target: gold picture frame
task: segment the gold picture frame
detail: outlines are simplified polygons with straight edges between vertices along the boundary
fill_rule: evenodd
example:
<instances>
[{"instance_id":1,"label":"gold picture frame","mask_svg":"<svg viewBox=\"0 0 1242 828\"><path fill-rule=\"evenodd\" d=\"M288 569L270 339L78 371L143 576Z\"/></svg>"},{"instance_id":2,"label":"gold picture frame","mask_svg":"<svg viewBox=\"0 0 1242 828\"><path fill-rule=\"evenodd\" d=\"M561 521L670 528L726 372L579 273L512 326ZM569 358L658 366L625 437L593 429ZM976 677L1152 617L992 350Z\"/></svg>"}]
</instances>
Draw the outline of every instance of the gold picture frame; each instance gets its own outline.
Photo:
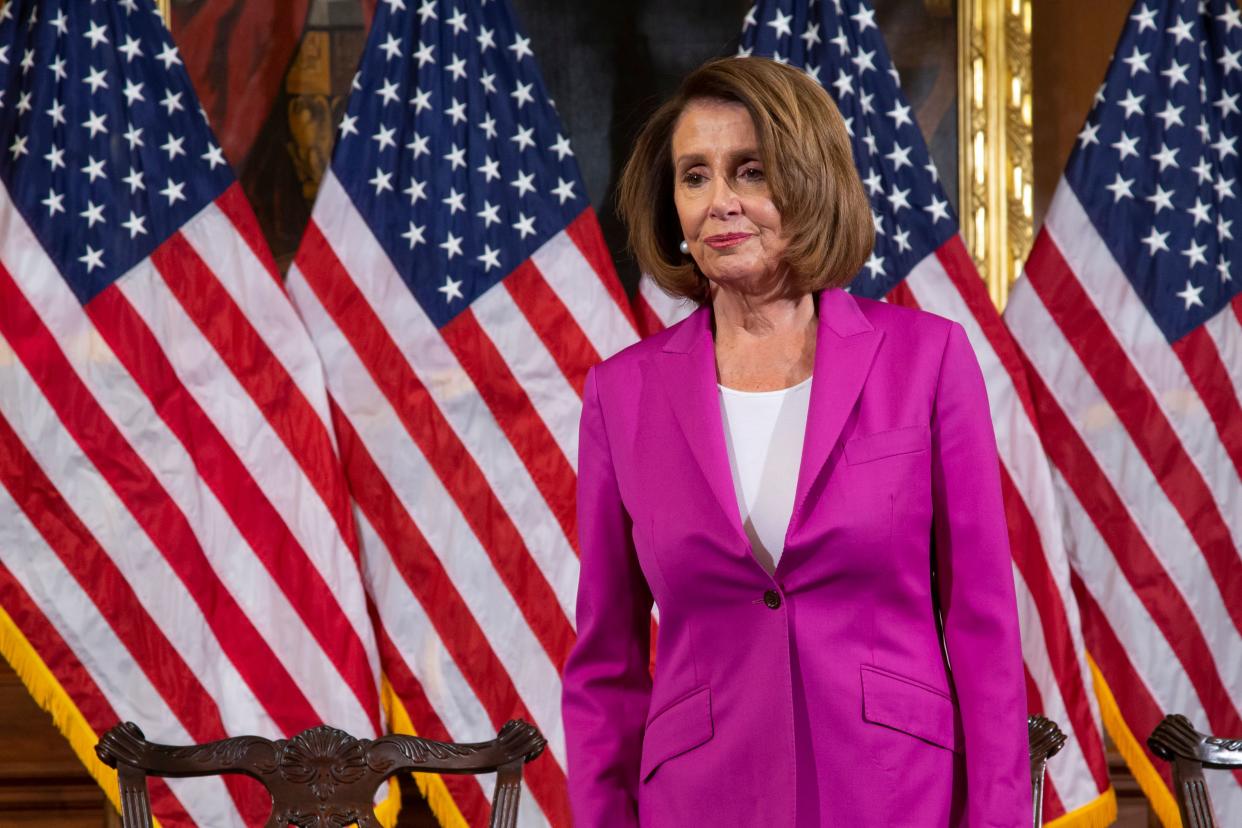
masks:
<instances>
[{"instance_id":1,"label":"gold picture frame","mask_svg":"<svg viewBox=\"0 0 1242 828\"><path fill-rule=\"evenodd\" d=\"M1031 60L1032 0L958 0L959 168L960 214L964 238L997 308L1003 310L1010 287L1020 271L1033 242L1033 178Z\"/></svg>"}]
</instances>

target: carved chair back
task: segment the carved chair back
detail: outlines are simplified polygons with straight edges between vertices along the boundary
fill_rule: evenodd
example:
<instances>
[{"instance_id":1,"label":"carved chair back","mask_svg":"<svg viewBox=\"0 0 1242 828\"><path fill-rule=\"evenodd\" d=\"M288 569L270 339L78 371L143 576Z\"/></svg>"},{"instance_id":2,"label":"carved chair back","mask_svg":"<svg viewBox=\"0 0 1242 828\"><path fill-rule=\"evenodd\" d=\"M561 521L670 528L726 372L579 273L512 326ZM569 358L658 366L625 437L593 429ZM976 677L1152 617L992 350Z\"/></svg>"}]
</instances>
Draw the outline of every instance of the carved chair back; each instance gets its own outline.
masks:
<instances>
[{"instance_id":1,"label":"carved chair back","mask_svg":"<svg viewBox=\"0 0 1242 828\"><path fill-rule=\"evenodd\" d=\"M1066 742L1066 737L1056 723L1039 714L1028 716L1028 731L1033 801L1033 827L1038 828L1042 827L1042 810L1043 790L1047 760L1059 752Z\"/></svg>"},{"instance_id":2,"label":"carved chair back","mask_svg":"<svg viewBox=\"0 0 1242 828\"><path fill-rule=\"evenodd\" d=\"M534 726L520 720L507 723L493 741L467 744L448 743L395 734L372 740L355 738L327 725L308 729L287 740L270 740L255 736L237 737L200 745L178 747L149 743L135 723L117 724L101 738L95 750L102 762L118 770L123 828L151 828L152 823L146 782L147 776L190 777L237 773L254 777L266 787L273 800L272 812L263 828L341 828L355 824L361 828L379 828L372 805L378 787L392 775L412 771L443 773L498 773L489 825L493 828L515 828L523 765L541 754L546 741Z\"/></svg>"},{"instance_id":3,"label":"carved chair back","mask_svg":"<svg viewBox=\"0 0 1242 828\"><path fill-rule=\"evenodd\" d=\"M1242 739L1229 739L1216 737L1198 732L1182 714L1172 714L1165 717L1146 741L1155 755L1172 763L1174 790L1184 828L1216 828L1220 824L1217 820L1204 779L1203 768L1235 770L1242 769Z\"/></svg>"}]
</instances>

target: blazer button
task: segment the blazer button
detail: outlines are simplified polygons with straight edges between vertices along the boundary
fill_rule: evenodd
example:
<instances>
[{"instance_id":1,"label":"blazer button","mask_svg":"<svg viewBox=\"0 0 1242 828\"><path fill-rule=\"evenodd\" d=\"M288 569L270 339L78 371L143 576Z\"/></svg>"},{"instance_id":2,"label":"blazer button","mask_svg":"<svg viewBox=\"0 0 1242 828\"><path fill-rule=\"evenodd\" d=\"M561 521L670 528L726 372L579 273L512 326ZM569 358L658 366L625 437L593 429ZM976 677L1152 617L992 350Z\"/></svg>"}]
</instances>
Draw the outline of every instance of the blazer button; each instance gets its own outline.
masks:
<instances>
[{"instance_id":1,"label":"blazer button","mask_svg":"<svg viewBox=\"0 0 1242 828\"><path fill-rule=\"evenodd\" d=\"M775 610L779 608L782 602L780 594L775 590L767 590L764 594L764 604L770 609Z\"/></svg>"}]
</instances>

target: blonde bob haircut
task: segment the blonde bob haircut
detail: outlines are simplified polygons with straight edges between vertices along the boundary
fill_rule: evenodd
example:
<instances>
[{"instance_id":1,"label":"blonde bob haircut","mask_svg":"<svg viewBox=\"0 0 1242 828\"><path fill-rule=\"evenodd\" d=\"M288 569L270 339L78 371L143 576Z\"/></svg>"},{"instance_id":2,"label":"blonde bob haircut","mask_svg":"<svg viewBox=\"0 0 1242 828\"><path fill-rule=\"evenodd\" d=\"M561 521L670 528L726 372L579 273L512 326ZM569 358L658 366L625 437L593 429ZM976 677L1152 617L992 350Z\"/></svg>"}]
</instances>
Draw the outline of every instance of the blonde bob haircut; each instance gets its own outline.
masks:
<instances>
[{"instance_id":1,"label":"blonde bob haircut","mask_svg":"<svg viewBox=\"0 0 1242 828\"><path fill-rule=\"evenodd\" d=\"M674 97L659 108L642 129L619 181L618 212L628 228L629 243L639 265L665 292L706 305L710 300L709 283L692 258L680 253L681 229L674 202L674 162L670 143L680 115L691 101L706 99L740 103L748 109L758 136L765 177L788 244L783 256L787 293L794 296L844 285L860 270L873 249L874 227L870 206L854 164L850 138L841 114L825 90L804 73L766 58L722 58L703 65L686 77Z\"/></svg>"}]
</instances>

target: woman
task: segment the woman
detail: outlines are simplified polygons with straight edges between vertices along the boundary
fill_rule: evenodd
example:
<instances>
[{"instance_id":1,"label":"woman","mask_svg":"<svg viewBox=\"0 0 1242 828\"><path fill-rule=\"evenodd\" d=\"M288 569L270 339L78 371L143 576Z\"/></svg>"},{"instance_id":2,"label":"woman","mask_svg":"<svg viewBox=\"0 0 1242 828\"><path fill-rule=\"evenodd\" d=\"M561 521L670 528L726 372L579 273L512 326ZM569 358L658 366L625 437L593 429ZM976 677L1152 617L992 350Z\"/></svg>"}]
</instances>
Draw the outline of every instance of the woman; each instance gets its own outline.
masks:
<instances>
[{"instance_id":1,"label":"woman","mask_svg":"<svg viewBox=\"0 0 1242 828\"><path fill-rule=\"evenodd\" d=\"M620 203L639 262L665 289L701 304L688 319L596 366L586 382L580 439L578 516L581 554L577 642L565 667L563 703L571 803L578 828L709 826L1021 826L1031 822L1023 670L996 451L982 376L962 328L937 316L852 297L838 288L856 273L872 249L872 218L853 163L845 123L824 90L801 73L765 59L718 60L697 70L645 127L622 177ZM652 598L659 607L658 655L653 679L648 670Z\"/></svg>"}]
</instances>

